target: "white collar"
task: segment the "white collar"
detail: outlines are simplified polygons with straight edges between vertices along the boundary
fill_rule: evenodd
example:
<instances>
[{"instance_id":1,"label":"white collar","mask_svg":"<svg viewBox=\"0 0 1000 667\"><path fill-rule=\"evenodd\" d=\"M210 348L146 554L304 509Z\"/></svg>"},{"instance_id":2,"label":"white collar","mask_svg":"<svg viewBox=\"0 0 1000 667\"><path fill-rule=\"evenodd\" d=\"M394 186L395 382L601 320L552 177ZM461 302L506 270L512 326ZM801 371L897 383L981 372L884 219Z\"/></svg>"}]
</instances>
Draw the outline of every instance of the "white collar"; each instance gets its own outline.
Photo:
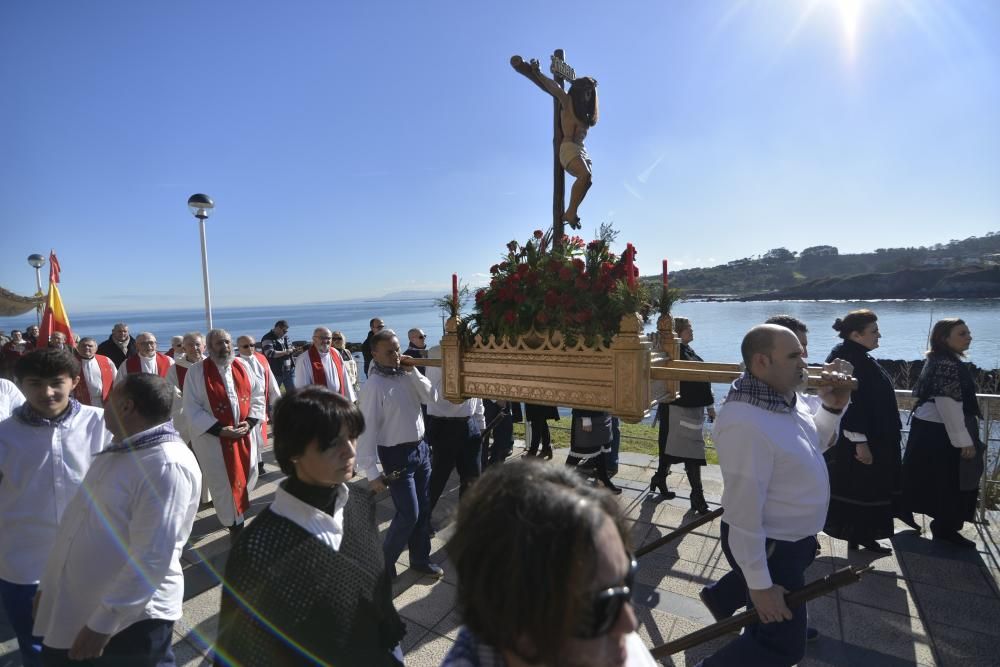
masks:
<instances>
[{"instance_id":1,"label":"white collar","mask_svg":"<svg viewBox=\"0 0 1000 667\"><path fill-rule=\"evenodd\" d=\"M344 532L344 508L350 495L346 484L340 484L337 488L337 496L335 502L335 510L332 516L298 499L279 486L276 491L274 500L270 507L271 511L278 515L291 521L311 534L335 551L339 551Z\"/></svg>"}]
</instances>

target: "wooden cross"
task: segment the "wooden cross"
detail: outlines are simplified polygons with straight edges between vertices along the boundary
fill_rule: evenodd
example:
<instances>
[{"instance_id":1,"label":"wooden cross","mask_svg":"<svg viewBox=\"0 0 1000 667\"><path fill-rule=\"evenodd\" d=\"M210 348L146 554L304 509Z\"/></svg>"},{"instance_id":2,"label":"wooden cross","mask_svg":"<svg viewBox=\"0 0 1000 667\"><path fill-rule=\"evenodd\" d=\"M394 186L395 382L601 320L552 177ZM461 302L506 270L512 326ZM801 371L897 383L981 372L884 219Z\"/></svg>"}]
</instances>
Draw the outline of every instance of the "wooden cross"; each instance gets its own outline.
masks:
<instances>
[{"instance_id":1,"label":"wooden cross","mask_svg":"<svg viewBox=\"0 0 1000 667\"><path fill-rule=\"evenodd\" d=\"M561 244L564 237L565 189L565 181L564 170L559 159L559 153L563 138L562 126L560 119L561 107L558 99L553 99L553 227L553 244ZM550 71L556 84L564 90L566 81L572 82L576 77L574 69L566 63L563 49L556 49L551 57ZM512 67L519 73L523 75L548 94L548 92L535 76L531 67L520 55L513 55L510 60Z\"/></svg>"}]
</instances>

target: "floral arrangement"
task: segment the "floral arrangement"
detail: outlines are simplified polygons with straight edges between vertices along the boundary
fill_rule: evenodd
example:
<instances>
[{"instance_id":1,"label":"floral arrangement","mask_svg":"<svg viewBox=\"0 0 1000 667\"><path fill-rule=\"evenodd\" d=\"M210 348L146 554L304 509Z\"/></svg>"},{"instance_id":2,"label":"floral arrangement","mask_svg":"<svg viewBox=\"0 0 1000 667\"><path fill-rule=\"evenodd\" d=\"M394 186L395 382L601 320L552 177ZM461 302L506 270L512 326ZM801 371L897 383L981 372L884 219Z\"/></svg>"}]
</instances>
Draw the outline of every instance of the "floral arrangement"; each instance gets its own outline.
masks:
<instances>
[{"instance_id":1,"label":"floral arrangement","mask_svg":"<svg viewBox=\"0 0 1000 667\"><path fill-rule=\"evenodd\" d=\"M611 252L610 245L617 234L609 225L602 225L597 239L587 242L578 236L566 237L561 244L553 244L551 234L537 230L525 244L519 244L515 239L508 243L506 257L490 268L491 278L489 286L475 292L475 312L462 321L462 332L469 338L478 335L512 339L535 331L558 330L568 344L575 345L581 338L585 344L608 343L617 331L623 314L639 312L646 318L651 307L648 288L638 280L639 271L635 263L635 249L630 245L620 257Z\"/></svg>"}]
</instances>

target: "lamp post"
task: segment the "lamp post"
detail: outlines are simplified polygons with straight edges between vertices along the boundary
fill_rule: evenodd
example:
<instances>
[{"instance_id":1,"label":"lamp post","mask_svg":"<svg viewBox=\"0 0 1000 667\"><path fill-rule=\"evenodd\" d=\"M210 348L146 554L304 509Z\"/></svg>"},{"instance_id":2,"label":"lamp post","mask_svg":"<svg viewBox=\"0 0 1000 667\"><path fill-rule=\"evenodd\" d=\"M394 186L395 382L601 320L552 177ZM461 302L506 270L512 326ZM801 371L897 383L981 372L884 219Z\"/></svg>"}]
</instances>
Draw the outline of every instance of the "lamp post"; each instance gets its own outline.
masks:
<instances>
[{"instance_id":1,"label":"lamp post","mask_svg":"<svg viewBox=\"0 0 1000 667\"><path fill-rule=\"evenodd\" d=\"M210 289L207 254L205 222L214 207L214 203L211 198L203 194L193 194L188 201L188 206L192 213L199 221L201 245L201 253L205 302L206 320L208 331L213 328L212 319Z\"/></svg>"},{"instance_id":2,"label":"lamp post","mask_svg":"<svg viewBox=\"0 0 1000 667\"><path fill-rule=\"evenodd\" d=\"M41 283L40 270L46 264L46 259L42 254L31 254L27 259L29 265L35 269L36 275L36 292L35 297L38 298L45 296L41 289ZM37 322L40 327L41 319L41 306L39 303L36 307Z\"/></svg>"}]
</instances>

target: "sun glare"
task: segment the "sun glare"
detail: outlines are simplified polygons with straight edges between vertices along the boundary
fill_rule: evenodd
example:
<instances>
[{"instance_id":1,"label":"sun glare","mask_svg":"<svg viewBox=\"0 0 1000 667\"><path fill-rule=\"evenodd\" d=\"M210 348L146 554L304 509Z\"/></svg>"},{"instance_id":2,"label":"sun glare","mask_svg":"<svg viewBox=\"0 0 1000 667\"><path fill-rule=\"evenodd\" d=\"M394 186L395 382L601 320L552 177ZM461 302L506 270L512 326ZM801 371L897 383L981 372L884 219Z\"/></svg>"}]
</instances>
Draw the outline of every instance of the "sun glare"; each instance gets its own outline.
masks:
<instances>
[{"instance_id":1,"label":"sun glare","mask_svg":"<svg viewBox=\"0 0 1000 667\"><path fill-rule=\"evenodd\" d=\"M862 23L866 14L878 0L792 0L794 6L801 8L786 42L792 42L803 27L812 20L835 20L839 22L844 55L848 62L853 63L859 51Z\"/></svg>"}]
</instances>

